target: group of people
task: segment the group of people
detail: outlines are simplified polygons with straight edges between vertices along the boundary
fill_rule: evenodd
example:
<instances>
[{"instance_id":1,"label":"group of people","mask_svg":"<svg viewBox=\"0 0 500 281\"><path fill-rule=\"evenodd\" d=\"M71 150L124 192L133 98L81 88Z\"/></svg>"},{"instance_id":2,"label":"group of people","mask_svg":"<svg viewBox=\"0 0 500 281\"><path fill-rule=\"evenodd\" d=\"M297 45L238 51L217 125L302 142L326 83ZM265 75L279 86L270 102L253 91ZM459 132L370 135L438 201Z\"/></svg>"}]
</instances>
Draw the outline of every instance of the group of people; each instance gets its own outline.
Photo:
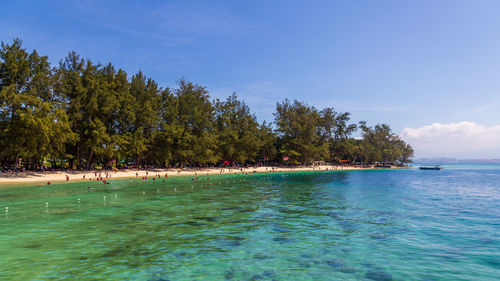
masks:
<instances>
[{"instance_id":1,"label":"group of people","mask_svg":"<svg viewBox=\"0 0 500 281\"><path fill-rule=\"evenodd\" d=\"M155 175L154 176L152 179L153 180L160 179L161 177L161 176L159 173ZM150 172L146 171L146 176L142 177L142 180L148 180L149 173ZM168 177L168 173L165 174L165 179L169 178ZM136 172L136 179L138 176L138 172Z\"/></svg>"}]
</instances>

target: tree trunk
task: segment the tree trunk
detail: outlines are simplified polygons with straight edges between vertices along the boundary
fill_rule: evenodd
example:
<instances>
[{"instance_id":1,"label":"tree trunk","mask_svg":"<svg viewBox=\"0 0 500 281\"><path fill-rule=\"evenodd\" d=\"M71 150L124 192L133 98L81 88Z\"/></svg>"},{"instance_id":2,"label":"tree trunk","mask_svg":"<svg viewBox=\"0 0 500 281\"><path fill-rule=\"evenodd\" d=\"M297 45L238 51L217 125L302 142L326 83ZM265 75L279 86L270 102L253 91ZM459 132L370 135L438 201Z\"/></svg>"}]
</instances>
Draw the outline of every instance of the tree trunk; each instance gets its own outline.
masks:
<instances>
[{"instance_id":1,"label":"tree trunk","mask_svg":"<svg viewBox=\"0 0 500 281\"><path fill-rule=\"evenodd\" d=\"M93 162L91 162L93 155L93 148L91 148L91 150L87 165L87 169L88 168L88 164L89 165Z\"/></svg>"},{"instance_id":2,"label":"tree trunk","mask_svg":"<svg viewBox=\"0 0 500 281\"><path fill-rule=\"evenodd\" d=\"M80 148L80 146L78 143L77 148L77 167L80 169L82 166L81 160L82 160Z\"/></svg>"}]
</instances>

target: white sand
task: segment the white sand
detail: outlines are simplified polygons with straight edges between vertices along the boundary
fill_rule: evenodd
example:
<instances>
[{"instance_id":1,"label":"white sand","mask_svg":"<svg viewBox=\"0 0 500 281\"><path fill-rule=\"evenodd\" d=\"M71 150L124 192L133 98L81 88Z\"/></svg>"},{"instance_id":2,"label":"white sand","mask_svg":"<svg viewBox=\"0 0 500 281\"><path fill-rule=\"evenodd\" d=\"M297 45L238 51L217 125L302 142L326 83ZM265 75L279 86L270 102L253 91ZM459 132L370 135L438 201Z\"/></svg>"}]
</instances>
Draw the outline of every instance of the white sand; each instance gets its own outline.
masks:
<instances>
[{"instance_id":1,"label":"white sand","mask_svg":"<svg viewBox=\"0 0 500 281\"><path fill-rule=\"evenodd\" d=\"M169 177L174 176L186 176L201 175L226 174L249 173L277 172L296 171L315 171L336 170L352 170L367 169L351 166L329 166L287 168L267 167L243 168L243 171L239 169L218 168L196 169L164 169L138 170L130 170L128 169L116 171L72 171L66 172L62 171L52 172L30 172L10 173L0 174L0 184L17 183L41 183L66 181L66 175L69 175L69 181L79 181L92 179L96 179L95 172L99 178L99 173L106 180L106 173L111 174L111 179L118 178L135 178L137 173L138 177L146 176L147 171L149 177L153 177L160 173L162 179L167 173Z\"/></svg>"}]
</instances>

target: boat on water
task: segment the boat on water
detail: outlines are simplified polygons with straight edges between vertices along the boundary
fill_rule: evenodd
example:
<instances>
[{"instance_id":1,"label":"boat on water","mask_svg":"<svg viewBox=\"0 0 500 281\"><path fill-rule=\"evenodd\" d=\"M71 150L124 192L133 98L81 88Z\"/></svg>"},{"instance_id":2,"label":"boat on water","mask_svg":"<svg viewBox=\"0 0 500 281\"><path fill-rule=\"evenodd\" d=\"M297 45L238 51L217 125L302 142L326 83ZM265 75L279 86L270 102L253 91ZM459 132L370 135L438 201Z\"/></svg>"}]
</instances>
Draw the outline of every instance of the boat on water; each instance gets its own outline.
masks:
<instances>
[{"instance_id":1,"label":"boat on water","mask_svg":"<svg viewBox=\"0 0 500 281\"><path fill-rule=\"evenodd\" d=\"M443 170L443 167L439 166L441 165L438 165L434 166L420 166L419 169L422 170Z\"/></svg>"}]
</instances>

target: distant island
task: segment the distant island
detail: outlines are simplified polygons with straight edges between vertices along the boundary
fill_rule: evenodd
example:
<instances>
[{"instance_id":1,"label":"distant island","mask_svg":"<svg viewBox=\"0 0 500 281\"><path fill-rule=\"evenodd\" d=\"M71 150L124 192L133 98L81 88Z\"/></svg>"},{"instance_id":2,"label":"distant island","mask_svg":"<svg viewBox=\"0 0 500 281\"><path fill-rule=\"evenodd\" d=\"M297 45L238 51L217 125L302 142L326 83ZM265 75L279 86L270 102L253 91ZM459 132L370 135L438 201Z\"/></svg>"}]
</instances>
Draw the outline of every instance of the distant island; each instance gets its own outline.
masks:
<instances>
[{"instance_id":1,"label":"distant island","mask_svg":"<svg viewBox=\"0 0 500 281\"><path fill-rule=\"evenodd\" d=\"M439 158L416 158L413 162L420 163L431 163L450 164L500 164L500 159L462 159L450 158L443 157Z\"/></svg>"},{"instance_id":2,"label":"distant island","mask_svg":"<svg viewBox=\"0 0 500 281\"><path fill-rule=\"evenodd\" d=\"M331 107L318 109L301 101L284 99L276 104L275 119L273 123L259 122L244 101L233 94L225 100L211 99L206 88L181 78L176 88L163 87L140 71L130 77L124 70L115 68L112 64L96 64L72 52L55 67L51 66L47 57L39 55L35 50L30 53L23 49L21 39L15 39L10 45L2 42L0 54L0 162L4 171L33 170L116 168L233 166L251 164L309 165L319 162L347 164L404 164L410 162L414 153L412 147L391 131L390 127L384 123L369 127L365 121L355 124L350 123L350 112L337 112ZM352 137L360 129L360 138Z\"/></svg>"}]
</instances>

